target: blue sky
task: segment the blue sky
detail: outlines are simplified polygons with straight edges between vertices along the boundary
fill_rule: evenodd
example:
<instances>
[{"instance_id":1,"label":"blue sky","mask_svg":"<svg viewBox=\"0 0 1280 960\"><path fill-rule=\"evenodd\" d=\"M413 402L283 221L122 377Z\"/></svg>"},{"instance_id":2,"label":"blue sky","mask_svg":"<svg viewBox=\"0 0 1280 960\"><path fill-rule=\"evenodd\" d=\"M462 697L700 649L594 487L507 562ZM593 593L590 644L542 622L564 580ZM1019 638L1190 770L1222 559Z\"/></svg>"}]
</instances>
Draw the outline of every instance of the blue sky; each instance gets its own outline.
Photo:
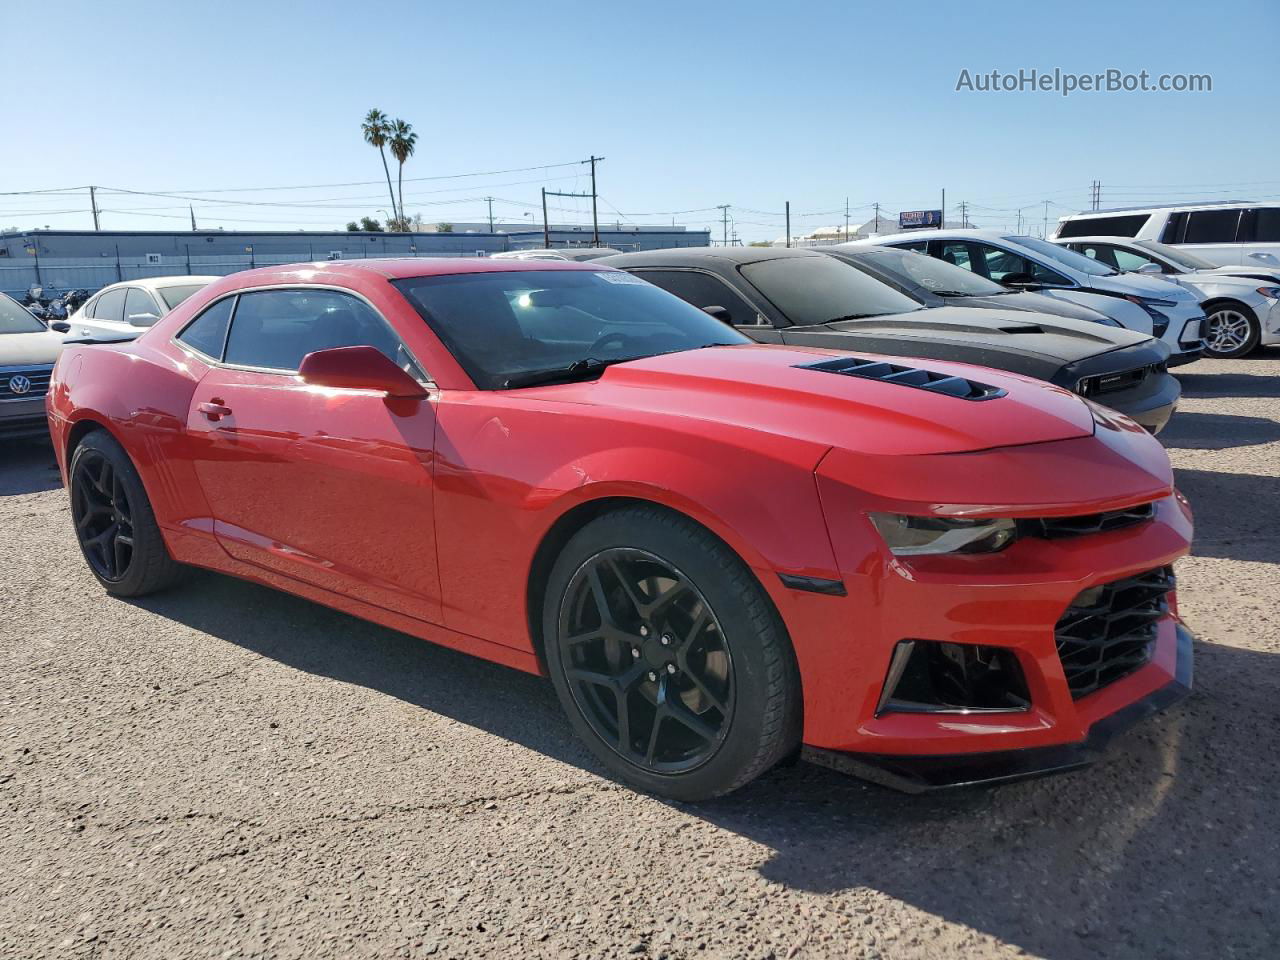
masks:
<instances>
[{"instance_id":1,"label":"blue sky","mask_svg":"<svg viewBox=\"0 0 1280 960\"><path fill-rule=\"evenodd\" d=\"M891 211L936 207L945 186L951 218L963 199L980 225L1014 225L1017 213L1039 225L1048 198L1050 217L1087 205L1091 180L1102 181L1104 207L1142 200L1280 197L1280 129L1274 108L1280 74L1280 2L1241 0L1216 17L1208 3L937 4L736 2L544 3L308 2L6 2L0 10L0 31L11 54L0 111L0 194L86 185L190 195L201 226L321 230L388 207L378 154L359 139L359 119L373 105L413 123L421 138L404 176L416 178L549 166L485 177L421 180L406 184L406 208L431 221L481 220L490 194L499 219L539 216L539 186L573 192L590 186L580 159L598 154L602 219L646 223L675 222L720 227L718 204L730 204L738 233L745 241L781 236L783 203L790 199L794 231L842 221L846 196L855 222L867 218L875 200ZM1056 68L1073 72L1208 73L1212 93L956 93L959 74ZM91 227L86 193L0 196L0 226ZM185 200L104 192L103 228L165 229L189 226ZM586 202L562 199L553 220L590 220ZM302 190L209 193L210 190L347 183Z\"/></svg>"}]
</instances>

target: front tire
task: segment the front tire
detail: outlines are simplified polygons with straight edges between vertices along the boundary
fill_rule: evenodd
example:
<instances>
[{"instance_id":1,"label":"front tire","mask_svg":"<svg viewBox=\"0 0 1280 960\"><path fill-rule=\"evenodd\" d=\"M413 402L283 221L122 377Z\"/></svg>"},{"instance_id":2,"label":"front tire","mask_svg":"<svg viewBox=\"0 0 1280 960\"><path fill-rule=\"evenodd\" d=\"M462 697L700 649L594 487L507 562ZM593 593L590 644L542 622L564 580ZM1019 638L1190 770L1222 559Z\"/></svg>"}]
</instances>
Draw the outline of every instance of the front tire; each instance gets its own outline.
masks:
<instances>
[{"instance_id":1,"label":"front tire","mask_svg":"<svg viewBox=\"0 0 1280 960\"><path fill-rule=\"evenodd\" d=\"M1227 301L1212 305L1206 312L1206 332L1204 338L1206 356L1219 359L1231 359L1245 356L1257 348L1261 333L1258 321L1252 310L1238 302Z\"/></svg>"},{"instance_id":2,"label":"front tire","mask_svg":"<svg viewBox=\"0 0 1280 960\"><path fill-rule=\"evenodd\" d=\"M556 692L577 733L614 774L646 790L676 800L697 801L731 792L764 772L797 747L800 729L800 683L790 642L769 598L746 565L713 535L688 519L658 508L634 507L599 516L572 537L553 566L546 589L543 620L546 660Z\"/></svg>"},{"instance_id":3,"label":"front tire","mask_svg":"<svg viewBox=\"0 0 1280 960\"><path fill-rule=\"evenodd\" d=\"M183 568L169 555L139 475L122 446L106 430L96 430L86 435L73 452L69 469L72 518L81 550L94 576L110 594L126 597L141 596L163 589L180 578Z\"/></svg>"}]
</instances>

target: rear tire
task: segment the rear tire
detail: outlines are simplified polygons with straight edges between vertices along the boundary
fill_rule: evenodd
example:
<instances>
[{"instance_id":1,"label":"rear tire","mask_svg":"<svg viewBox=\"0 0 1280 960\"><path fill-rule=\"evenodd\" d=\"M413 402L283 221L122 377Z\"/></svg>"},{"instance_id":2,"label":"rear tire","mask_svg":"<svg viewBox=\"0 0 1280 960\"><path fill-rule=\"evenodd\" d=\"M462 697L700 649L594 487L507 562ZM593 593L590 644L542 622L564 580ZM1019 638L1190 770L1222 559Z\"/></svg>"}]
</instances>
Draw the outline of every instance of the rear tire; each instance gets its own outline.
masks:
<instances>
[{"instance_id":1,"label":"rear tire","mask_svg":"<svg viewBox=\"0 0 1280 960\"><path fill-rule=\"evenodd\" d=\"M1218 359L1231 359L1245 356L1257 348L1261 333L1258 321L1252 310L1241 302L1223 301L1212 305L1206 312L1205 356Z\"/></svg>"},{"instance_id":2,"label":"rear tire","mask_svg":"<svg viewBox=\"0 0 1280 960\"><path fill-rule=\"evenodd\" d=\"M800 683L792 647L776 610L748 567L711 533L684 517L655 507L632 507L598 517L572 537L555 562L546 587L542 628L547 664L556 692L577 733L612 772L642 789L677 800L696 801L722 795L744 785L790 754L799 743L801 708Z\"/></svg>"},{"instance_id":3,"label":"rear tire","mask_svg":"<svg viewBox=\"0 0 1280 960\"><path fill-rule=\"evenodd\" d=\"M142 596L166 588L181 578L184 568L170 557L139 475L122 446L106 430L96 430L86 435L73 451L69 469L72 516L81 550L94 576L110 594L126 597Z\"/></svg>"}]
</instances>

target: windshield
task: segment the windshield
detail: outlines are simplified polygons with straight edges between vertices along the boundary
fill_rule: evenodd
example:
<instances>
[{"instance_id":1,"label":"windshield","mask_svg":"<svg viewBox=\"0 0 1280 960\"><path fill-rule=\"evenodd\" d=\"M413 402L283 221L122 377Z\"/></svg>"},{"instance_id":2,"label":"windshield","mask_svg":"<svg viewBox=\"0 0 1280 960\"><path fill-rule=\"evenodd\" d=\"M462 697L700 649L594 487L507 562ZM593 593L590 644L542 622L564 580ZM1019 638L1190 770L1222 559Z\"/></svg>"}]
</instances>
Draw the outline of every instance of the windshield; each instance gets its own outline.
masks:
<instances>
[{"instance_id":1,"label":"windshield","mask_svg":"<svg viewBox=\"0 0 1280 960\"><path fill-rule=\"evenodd\" d=\"M908 285L922 288L939 296L990 296L1007 294L1011 291L998 284L967 269L925 254L884 248L849 254L851 260L864 262L869 266L891 275Z\"/></svg>"},{"instance_id":2,"label":"windshield","mask_svg":"<svg viewBox=\"0 0 1280 960\"><path fill-rule=\"evenodd\" d=\"M158 288L158 292L165 302L169 310L174 309L186 299L203 288L207 284L202 283L198 284L167 286Z\"/></svg>"},{"instance_id":3,"label":"windshield","mask_svg":"<svg viewBox=\"0 0 1280 960\"><path fill-rule=\"evenodd\" d=\"M795 325L813 325L849 318L904 313L924 309L919 303L849 264L827 256L781 258L746 264L740 272Z\"/></svg>"},{"instance_id":4,"label":"windshield","mask_svg":"<svg viewBox=\"0 0 1280 960\"><path fill-rule=\"evenodd\" d=\"M47 328L32 314L13 299L4 294L0 293L0 334L42 332Z\"/></svg>"},{"instance_id":5,"label":"windshield","mask_svg":"<svg viewBox=\"0 0 1280 960\"><path fill-rule=\"evenodd\" d=\"M1079 272L1094 276L1114 276L1119 272L1104 264L1074 251L1034 237L1022 236L1008 236L1003 239L1031 250L1051 260L1056 261Z\"/></svg>"},{"instance_id":6,"label":"windshield","mask_svg":"<svg viewBox=\"0 0 1280 960\"><path fill-rule=\"evenodd\" d=\"M490 272L413 278L395 281L396 287L408 298L480 389L500 389L509 381L537 371L562 369L580 361L621 361L715 345L752 343L731 327L642 279L620 271L564 270Z\"/></svg>"},{"instance_id":7,"label":"windshield","mask_svg":"<svg viewBox=\"0 0 1280 960\"><path fill-rule=\"evenodd\" d=\"M1217 264L1189 252L1154 241L1146 240L1134 240L1135 245L1148 250L1160 257L1176 265L1190 270L1215 269Z\"/></svg>"}]
</instances>

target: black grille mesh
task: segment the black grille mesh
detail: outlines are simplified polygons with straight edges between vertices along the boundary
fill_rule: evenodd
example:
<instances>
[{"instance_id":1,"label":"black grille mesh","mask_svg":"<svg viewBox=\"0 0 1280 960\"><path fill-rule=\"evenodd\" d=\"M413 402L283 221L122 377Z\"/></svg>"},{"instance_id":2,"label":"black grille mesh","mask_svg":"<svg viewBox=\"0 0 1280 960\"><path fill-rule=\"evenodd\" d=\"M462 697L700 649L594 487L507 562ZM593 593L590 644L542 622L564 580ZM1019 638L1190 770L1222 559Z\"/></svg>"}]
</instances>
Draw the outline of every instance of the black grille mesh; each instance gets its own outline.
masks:
<instances>
[{"instance_id":1,"label":"black grille mesh","mask_svg":"<svg viewBox=\"0 0 1280 960\"><path fill-rule=\"evenodd\" d=\"M1150 660L1157 632L1157 621L1168 613L1167 594L1176 586L1172 567L1163 567L1148 572L1083 591L1058 621L1055 630L1057 649L1073 698L1079 699L1135 671Z\"/></svg>"},{"instance_id":2,"label":"black grille mesh","mask_svg":"<svg viewBox=\"0 0 1280 960\"><path fill-rule=\"evenodd\" d=\"M798 365L802 368L898 384L967 400L977 401L995 399L1006 394L1004 389L959 377L881 361L849 356L812 364Z\"/></svg>"},{"instance_id":3,"label":"black grille mesh","mask_svg":"<svg viewBox=\"0 0 1280 960\"><path fill-rule=\"evenodd\" d=\"M1152 519L1155 511L1155 503L1147 503L1138 506L1088 515L1040 518L1019 521L1026 534L1051 539L1108 532L1139 524Z\"/></svg>"}]
</instances>

